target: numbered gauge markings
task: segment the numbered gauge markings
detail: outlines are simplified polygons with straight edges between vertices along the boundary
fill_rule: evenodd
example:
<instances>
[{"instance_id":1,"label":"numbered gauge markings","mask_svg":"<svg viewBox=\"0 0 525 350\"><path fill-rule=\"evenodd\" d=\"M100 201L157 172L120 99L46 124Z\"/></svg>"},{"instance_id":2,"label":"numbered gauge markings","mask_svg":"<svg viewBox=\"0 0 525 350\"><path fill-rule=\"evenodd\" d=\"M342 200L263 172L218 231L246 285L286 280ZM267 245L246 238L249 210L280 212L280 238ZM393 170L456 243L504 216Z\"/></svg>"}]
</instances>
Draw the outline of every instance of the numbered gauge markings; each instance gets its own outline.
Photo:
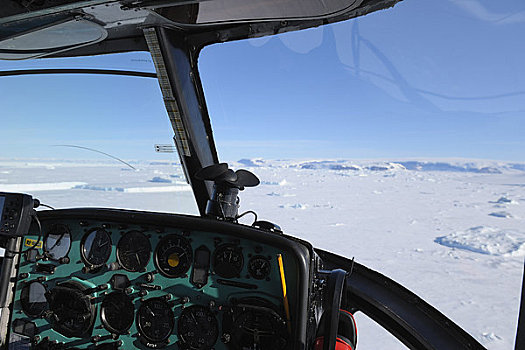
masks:
<instances>
[{"instance_id":1,"label":"numbered gauge markings","mask_svg":"<svg viewBox=\"0 0 525 350\"><path fill-rule=\"evenodd\" d=\"M91 230L83 237L81 245L81 254L82 258L87 265L93 267L98 267L106 263L110 256L112 248L112 243L110 234L105 230L101 228L96 228Z\"/></svg>"},{"instance_id":2,"label":"numbered gauge markings","mask_svg":"<svg viewBox=\"0 0 525 350\"><path fill-rule=\"evenodd\" d=\"M198 305L194 305L184 309L179 318L177 328L178 334L184 344L192 350L204 350L211 349L217 340L219 333L218 321L212 311L206 307Z\"/></svg>"},{"instance_id":3,"label":"numbered gauge markings","mask_svg":"<svg viewBox=\"0 0 525 350\"><path fill-rule=\"evenodd\" d=\"M242 251L242 249L236 245L227 243L219 246L215 251L213 255L213 264L214 272L218 275L224 278L230 278L239 277L242 270L244 261Z\"/></svg>"},{"instance_id":4,"label":"numbered gauge markings","mask_svg":"<svg viewBox=\"0 0 525 350\"><path fill-rule=\"evenodd\" d=\"M191 266L193 256L193 252L189 240L179 235L172 234L161 239L156 247L154 260L156 268L158 269L159 273L169 278L184 277Z\"/></svg>"},{"instance_id":5,"label":"numbered gauge markings","mask_svg":"<svg viewBox=\"0 0 525 350\"><path fill-rule=\"evenodd\" d=\"M161 343L166 341L171 334L174 328L174 314L166 300L162 298L152 298L143 302L138 311L137 316L137 326L142 337L148 341L155 343Z\"/></svg>"},{"instance_id":6,"label":"numbered gauge markings","mask_svg":"<svg viewBox=\"0 0 525 350\"><path fill-rule=\"evenodd\" d=\"M140 231L133 230L128 232L122 236L117 245L117 249L116 253L119 264L127 271L134 272L144 271L150 259L151 253L151 245L149 239Z\"/></svg>"}]
</instances>

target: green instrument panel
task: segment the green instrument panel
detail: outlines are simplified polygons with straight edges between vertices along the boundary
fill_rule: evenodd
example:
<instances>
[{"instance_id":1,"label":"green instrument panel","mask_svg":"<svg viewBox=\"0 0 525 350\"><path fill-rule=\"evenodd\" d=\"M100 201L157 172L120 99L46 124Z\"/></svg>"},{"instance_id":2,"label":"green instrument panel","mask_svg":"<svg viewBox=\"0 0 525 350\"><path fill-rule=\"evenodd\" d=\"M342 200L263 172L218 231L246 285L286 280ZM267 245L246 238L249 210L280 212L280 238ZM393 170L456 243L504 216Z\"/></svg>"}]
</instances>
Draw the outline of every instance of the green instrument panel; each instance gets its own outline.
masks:
<instances>
[{"instance_id":1,"label":"green instrument panel","mask_svg":"<svg viewBox=\"0 0 525 350\"><path fill-rule=\"evenodd\" d=\"M157 227L117 222L66 219L42 221L43 238L38 242L38 232L33 232L24 238L24 249L36 246L21 257L11 321L14 333L31 328L34 348L148 349L153 348L184 349L258 349L276 350L289 348L292 329L289 314L293 315L295 299L293 292L287 297L291 313L286 313L278 255L282 255L286 283L290 286L297 286L297 262L295 257L274 246L238 236L165 227Z\"/></svg>"}]
</instances>

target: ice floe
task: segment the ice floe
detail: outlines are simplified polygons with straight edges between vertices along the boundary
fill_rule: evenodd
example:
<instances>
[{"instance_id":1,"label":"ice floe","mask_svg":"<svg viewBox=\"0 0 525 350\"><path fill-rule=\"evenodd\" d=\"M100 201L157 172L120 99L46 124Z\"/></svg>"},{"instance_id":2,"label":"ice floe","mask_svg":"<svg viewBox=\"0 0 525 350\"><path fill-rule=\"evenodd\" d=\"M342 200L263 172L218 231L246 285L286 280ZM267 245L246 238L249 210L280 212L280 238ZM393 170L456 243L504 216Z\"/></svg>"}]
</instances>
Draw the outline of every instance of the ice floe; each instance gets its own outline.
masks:
<instances>
[{"instance_id":1,"label":"ice floe","mask_svg":"<svg viewBox=\"0 0 525 350\"><path fill-rule=\"evenodd\" d=\"M513 215L505 211L501 211L497 212L493 212L488 215L491 216L501 218L512 218L513 216Z\"/></svg>"},{"instance_id":2,"label":"ice floe","mask_svg":"<svg viewBox=\"0 0 525 350\"><path fill-rule=\"evenodd\" d=\"M156 176L149 180L149 182L158 183L172 183L172 180L168 179L164 177Z\"/></svg>"},{"instance_id":3,"label":"ice floe","mask_svg":"<svg viewBox=\"0 0 525 350\"><path fill-rule=\"evenodd\" d=\"M477 253L499 256L525 256L525 233L515 230L504 230L486 226L477 226L464 231L460 231L452 233L446 236L437 237L434 242L447 247L465 250Z\"/></svg>"},{"instance_id":4,"label":"ice floe","mask_svg":"<svg viewBox=\"0 0 525 350\"><path fill-rule=\"evenodd\" d=\"M85 184L84 182L51 182L47 183L36 183L14 184L0 184L0 191L5 192L33 192L44 191L67 190L72 189Z\"/></svg>"}]
</instances>

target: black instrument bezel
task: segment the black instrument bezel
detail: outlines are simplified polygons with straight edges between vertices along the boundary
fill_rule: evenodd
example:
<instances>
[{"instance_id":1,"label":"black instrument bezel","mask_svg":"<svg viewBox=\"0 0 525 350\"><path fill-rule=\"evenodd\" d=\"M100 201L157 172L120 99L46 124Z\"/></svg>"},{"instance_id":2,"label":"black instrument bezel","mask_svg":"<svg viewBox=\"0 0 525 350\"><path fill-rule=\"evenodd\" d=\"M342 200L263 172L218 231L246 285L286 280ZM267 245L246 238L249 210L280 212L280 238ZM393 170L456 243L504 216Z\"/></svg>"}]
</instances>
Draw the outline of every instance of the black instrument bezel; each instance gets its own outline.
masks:
<instances>
[{"instance_id":1,"label":"black instrument bezel","mask_svg":"<svg viewBox=\"0 0 525 350\"><path fill-rule=\"evenodd\" d=\"M96 227L87 231L84 235L81 240L80 249L80 254L81 258L85 265L91 268L97 268L103 266L109 259L111 255L111 250L104 262L100 264L95 264L91 263L85 255L84 250L85 244L88 236L92 233L100 230L101 231L105 232L109 240L111 247L113 244L111 237L111 233L106 230L105 228L100 227Z\"/></svg>"},{"instance_id":2,"label":"black instrument bezel","mask_svg":"<svg viewBox=\"0 0 525 350\"><path fill-rule=\"evenodd\" d=\"M156 344L161 344L167 341L172 334L175 328L175 318L174 313L169 304L164 298L160 297L152 298L143 301L138 309L136 313L136 326L140 336L149 342ZM148 303L157 302L157 301L165 304L165 309L169 311L172 314L168 318L170 321L171 331L162 339L154 339L150 337L144 332L143 327L140 316L141 314L141 309L147 305Z\"/></svg>"},{"instance_id":3,"label":"black instrument bezel","mask_svg":"<svg viewBox=\"0 0 525 350\"><path fill-rule=\"evenodd\" d=\"M68 225L59 223L56 223L52 225L51 229L47 231L44 237L43 242L43 246L44 254L45 252L47 258L54 261L59 261L64 258L68 257L72 247L72 237L71 230ZM47 240L49 236L53 231L55 227L59 227L57 226L62 226L66 228L66 232L69 236L69 246L67 252L63 257L57 258L53 258L50 254L47 245Z\"/></svg>"},{"instance_id":4,"label":"black instrument bezel","mask_svg":"<svg viewBox=\"0 0 525 350\"><path fill-rule=\"evenodd\" d=\"M152 248L150 240L143 232L136 230L131 230L122 235L122 236L117 243L116 248L116 255L117 261L121 267L125 270L129 272L144 272L151 258L152 250ZM148 258L145 265L138 268L140 269L132 269L127 266L123 263L119 253L124 249L121 247L121 243L127 236L131 234L134 234L137 233L141 235L147 243L148 247L149 247Z\"/></svg>"},{"instance_id":5,"label":"black instrument bezel","mask_svg":"<svg viewBox=\"0 0 525 350\"><path fill-rule=\"evenodd\" d=\"M100 315L101 321L104 327L105 328L112 333L123 335L127 333L127 332L132 326L135 320L135 307L132 298L128 296L128 295L121 291L115 291L110 293L105 296L101 303L100 311ZM111 298L124 298L126 303L129 302L129 305L132 311L132 315L131 319L128 323L127 327L119 329L115 327L113 327L107 319L107 309L105 303Z\"/></svg>"},{"instance_id":6,"label":"black instrument bezel","mask_svg":"<svg viewBox=\"0 0 525 350\"><path fill-rule=\"evenodd\" d=\"M189 341L181 332L181 321L184 314L184 317L186 313L193 312L200 309L204 310L209 316L212 316L212 320L213 325L216 330L216 335L212 345L208 348L212 348L217 342L219 335L219 323L217 318L213 312L207 307L202 305L195 304L185 308L184 308L177 320L177 333L181 341L190 349L203 349L201 348L196 348L191 346ZM201 326L200 324L199 322L199 326Z\"/></svg>"},{"instance_id":7,"label":"black instrument bezel","mask_svg":"<svg viewBox=\"0 0 525 350\"><path fill-rule=\"evenodd\" d=\"M154 263L155 267L159 273L165 277L170 278L178 278L185 277L192 266L193 262L193 257L194 255L190 240L182 235L178 234L168 234L159 240L155 249L154 256ZM184 271L179 272L176 274L171 274L167 273L160 268L159 263L159 249L168 241L174 238L179 239L190 249L185 253L189 253L188 258L188 265Z\"/></svg>"},{"instance_id":8,"label":"black instrument bezel","mask_svg":"<svg viewBox=\"0 0 525 350\"><path fill-rule=\"evenodd\" d=\"M225 244L218 245L214 251L212 258L212 262L213 272L217 275L223 278L237 278L241 277L241 273L244 267L244 255L242 251L242 247L241 247L234 243L223 243ZM229 250L229 249L233 250L239 256L241 261L240 264L240 269L230 264L231 269L223 271L218 269L218 264L217 262L218 258L218 254L223 252L225 250Z\"/></svg>"},{"instance_id":9,"label":"black instrument bezel","mask_svg":"<svg viewBox=\"0 0 525 350\"><path fill-rule=\"evenodd\" d=\"M253 256L249 259L247 267L249 275L253 278L257 280L263 280L267 279L270 275L271 269L271 261L266 257L262 255L257 255ZM261 278L257 277L252 271L251 267L252 265L256 260L263 260L267 262L269 266L268 272Z\"/></svg>"},{"instance_id":10,"label":"black instrument bezel","mask_svg":"<svg viewBox=\"0 0 525 350\"><path fill-rule=\"evenodd\" d=\"M33 318L37 318L43 315L45 311L49 308L49 305L46 300L46 302L47 308L42 310L40 313L36 314L28 313L27 310L26 303L24 302L24 298L22 297L26 288L30 288L30 285L36 283L36 284L40 284L44 289L45 293L49 292L48 291L47 286L41 282L37 280L32 280L34 281L28 281L24 286L22 289L21 294L21 300L20 298L21 307L23 311L28 317Z\"/></svg>"}]
</instances>

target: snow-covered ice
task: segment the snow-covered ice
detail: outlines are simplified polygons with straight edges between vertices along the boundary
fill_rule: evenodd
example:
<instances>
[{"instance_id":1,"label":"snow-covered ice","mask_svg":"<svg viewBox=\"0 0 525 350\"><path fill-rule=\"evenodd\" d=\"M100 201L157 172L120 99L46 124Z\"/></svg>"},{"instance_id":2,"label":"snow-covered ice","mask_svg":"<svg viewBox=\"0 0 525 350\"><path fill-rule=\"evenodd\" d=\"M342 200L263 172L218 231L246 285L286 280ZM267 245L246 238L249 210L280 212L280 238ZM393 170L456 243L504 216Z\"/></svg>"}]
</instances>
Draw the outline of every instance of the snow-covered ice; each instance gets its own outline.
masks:
<instances>
[{"instance_id":1,"label":"snow-covered ice","mask_svg":"<svg viewBox=\"0 0 525 350\"><path fill-rule=\"evenodd\" d=\"M491 227L479 226L467 229L466 231L455 232L449 235L435 238L435 242L447 247L461 249L483 254L510 256L525 256L525 232L510 230L501 230Z\"/></svg>"},{"instance_id":2,"label":"snow-covered ice","mask_svg":"<svg viewBox=\"0 0 525 350\"><path fill-rule=\"evenodd\" d=\"M505 211L500 211L496 212L493 212L488 215L501 218L511 218L513 217L512 214L509 213Z\"/></svg>"},{"instance_id":3,"label":"snow-covered ice","mask_svg":"<svg viewBox=\"0 0 525 350\"><path fill-rule=\"evenodd\" d=\"M261 220L275 221L286 233L308 240L317 247L355 259L403 284L456 322L489 349L513 349L519 304L525 242L525 164L493 161L463 160L411 160L395 159L380 161L324 159L288 160L244 159L231 163L234 168L248 168L261 179L261 185L241 192L241 212L254 209ZM125 169L116 163L97 161L27 160L0 160L0 191L18 191L30 193L46 204L59 208L95 206L196 214L197 210L190 188L185 182L180 167L173 161L131 162L138 170ZM356 315L359 331L358 349L405 349L400 343L362 314ZM250 224L251 216L245 216L240 221Z\"/></svg>"}]
</instances>

